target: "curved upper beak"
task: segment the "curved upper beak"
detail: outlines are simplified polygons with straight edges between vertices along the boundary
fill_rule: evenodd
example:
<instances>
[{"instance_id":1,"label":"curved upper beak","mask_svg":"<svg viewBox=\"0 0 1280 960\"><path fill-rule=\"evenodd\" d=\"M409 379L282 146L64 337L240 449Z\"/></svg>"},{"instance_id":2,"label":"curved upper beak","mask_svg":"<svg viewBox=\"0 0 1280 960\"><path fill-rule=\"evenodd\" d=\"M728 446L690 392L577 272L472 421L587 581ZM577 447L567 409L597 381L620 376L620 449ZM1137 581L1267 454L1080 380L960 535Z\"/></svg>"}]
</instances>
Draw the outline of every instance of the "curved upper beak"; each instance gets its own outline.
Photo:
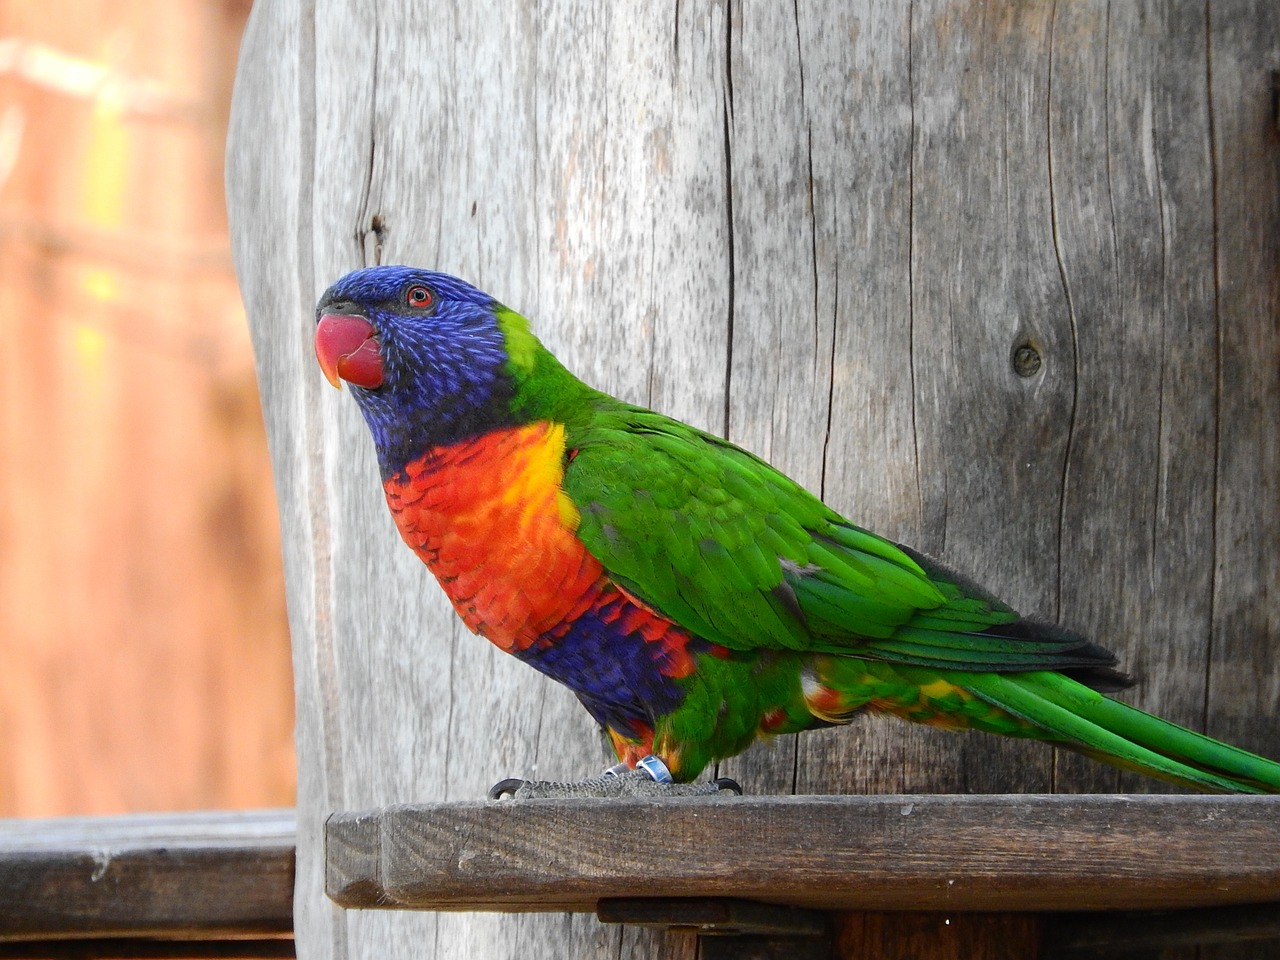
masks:
<instances>
[{"instance_id":1,"label":"curved upper beak","mask_svg":"<svg viewBox=\"0 0 1280 960\"><path fill-rule=\"evenodd\" d=\"M383 381L383 366L374 328L365 317L355 314L325 313L318 320L315 336L315 351L320 366L329 382L340 389L342 379L369 390L378 387Z\"/></svg>"}]
</instances>

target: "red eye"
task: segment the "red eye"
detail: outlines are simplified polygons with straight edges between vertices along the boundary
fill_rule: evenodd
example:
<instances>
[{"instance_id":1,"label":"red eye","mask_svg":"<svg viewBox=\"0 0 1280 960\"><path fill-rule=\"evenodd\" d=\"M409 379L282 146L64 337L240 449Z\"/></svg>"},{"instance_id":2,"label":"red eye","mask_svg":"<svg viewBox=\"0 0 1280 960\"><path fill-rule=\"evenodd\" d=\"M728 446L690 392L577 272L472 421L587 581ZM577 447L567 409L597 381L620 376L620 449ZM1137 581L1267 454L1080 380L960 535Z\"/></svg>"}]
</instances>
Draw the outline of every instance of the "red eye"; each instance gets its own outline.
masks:
<instances>
[{"instance_id":1,"label":"red eye","mask_svg":"<svg viewBox=\"0 0 1280 960\"><path fill-rule=\"evenodd\" d=\"M429 288L423 285L414 285L407 288L405 295L405 300L408 306L413 308L422 309L431 306L434 301L433 295Z\"/></svg>"}]
</instances>

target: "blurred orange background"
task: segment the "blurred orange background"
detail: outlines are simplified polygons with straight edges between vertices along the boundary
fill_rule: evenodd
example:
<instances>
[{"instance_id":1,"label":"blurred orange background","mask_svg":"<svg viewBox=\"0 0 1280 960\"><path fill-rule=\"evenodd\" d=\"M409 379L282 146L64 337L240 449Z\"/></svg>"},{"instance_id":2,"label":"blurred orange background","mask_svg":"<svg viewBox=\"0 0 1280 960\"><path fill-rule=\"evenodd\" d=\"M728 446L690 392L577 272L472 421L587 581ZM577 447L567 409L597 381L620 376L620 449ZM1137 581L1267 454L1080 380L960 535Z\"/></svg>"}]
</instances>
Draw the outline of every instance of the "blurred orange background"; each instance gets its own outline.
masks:
<instances>
[{"instance_id":1,"label":"blurred orange background","mask_svg":"<svg viewBox=\"0 0 1280 960\"><path fill-rule=\"evenodd\" d=\"M231 265L223 193L223 153L235 59L250 0L0 0L0 505L0 817L288 805L293 803L292 688L276 510L247 329Z\"/></svg>"}]
</instances>

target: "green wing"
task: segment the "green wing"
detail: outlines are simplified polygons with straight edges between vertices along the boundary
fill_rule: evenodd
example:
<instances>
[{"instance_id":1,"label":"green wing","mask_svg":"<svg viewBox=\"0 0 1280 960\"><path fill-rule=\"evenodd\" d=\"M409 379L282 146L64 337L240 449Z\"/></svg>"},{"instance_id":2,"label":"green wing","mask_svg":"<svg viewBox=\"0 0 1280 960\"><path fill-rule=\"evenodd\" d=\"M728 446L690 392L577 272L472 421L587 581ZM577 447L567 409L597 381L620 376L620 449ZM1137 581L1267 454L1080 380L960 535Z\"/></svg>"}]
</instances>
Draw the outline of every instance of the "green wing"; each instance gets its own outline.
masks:
<instances>
[{"instance_id":1,"label":"green wing","mask_svg":"<svg viewBox=\"0 0 1280 960\"><path fill-rule=\"evenodd\" d=\"M935 562L849 523L804 489L756 457L720 439L650 411L620 405L600 409L587 425L568 430L573 453L562 484L581 514L578 535L617 583L653 608L697 635L733 649L782 648L851 654L906 663L974 670L1019 670L1098 665L1100 652L1072 634L1024 621L1007 606Z\"/></svg>"}]
</instances>

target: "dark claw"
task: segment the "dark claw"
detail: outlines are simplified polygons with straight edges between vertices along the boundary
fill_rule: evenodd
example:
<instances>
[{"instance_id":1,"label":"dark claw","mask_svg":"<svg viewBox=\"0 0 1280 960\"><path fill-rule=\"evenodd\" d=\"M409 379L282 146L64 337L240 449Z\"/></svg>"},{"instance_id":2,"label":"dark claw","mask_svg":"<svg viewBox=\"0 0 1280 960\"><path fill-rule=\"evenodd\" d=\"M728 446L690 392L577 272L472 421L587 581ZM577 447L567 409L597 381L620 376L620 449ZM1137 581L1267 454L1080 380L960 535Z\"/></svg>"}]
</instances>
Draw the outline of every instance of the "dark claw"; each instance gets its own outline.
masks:
<instances>
[{"instance_id":1,"label":"dark claw","mask_svg":"<svg viewBox=\"0 0 1280 960\"><path fill-rule=\"evenodd\" d=\"M513 796L527 782L522 779L516 778L507 778L493 785L489 790L487 795L489 800L496 801L502 800L504 797Z\"/></svg>"},{"instance_id":2,"label":"dark claw","mask_svg":"<svg viewBox=\"0 0 1280 960\"><path fill-rule=\"evenodd\" d=\"M739 796L743 796L743 790L737 781L726 777L721 777L713 781L720 790L727 790Z\"/></svg>"}]
</instances>

